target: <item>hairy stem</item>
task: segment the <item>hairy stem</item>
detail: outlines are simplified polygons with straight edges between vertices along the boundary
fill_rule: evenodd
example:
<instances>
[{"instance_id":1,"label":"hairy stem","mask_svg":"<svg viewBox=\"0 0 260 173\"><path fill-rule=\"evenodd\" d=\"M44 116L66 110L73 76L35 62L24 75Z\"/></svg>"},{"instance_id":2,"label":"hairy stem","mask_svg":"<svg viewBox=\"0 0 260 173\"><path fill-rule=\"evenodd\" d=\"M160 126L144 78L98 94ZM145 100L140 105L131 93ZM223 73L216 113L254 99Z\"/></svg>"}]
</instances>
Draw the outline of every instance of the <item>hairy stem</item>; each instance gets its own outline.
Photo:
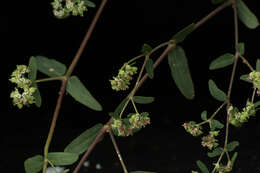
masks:
<instances>
[{"instance_id":1,"label":"hairy stem","mask_svg":"<svg viewBox=\"0 0 260 173\"><path fill-rule=\"evenodd\" d=\"M89 155L92 151L97 143L103 136L106 130L104 129L106 128L102 128L102 129L99 133L94 141L90 146L89 148L84 154L77 166L73 172L73 173L77 173L84 161ZM221 11L226 7L231 4L229 0L228 2L224 3L217 8L201 20L195 24L195 28L193 29L196 29L211 18ZM169 44L160 56L155 62L153 68L155 69L162 61L168 54L176 45L174 44ZM140 88L148 77L148 74L145 74L140 80L136 89L136 91ZM105 126L108 125L110 125L113 119L114 118L110 118L108 122L107 122Z\"/></svg>"},{"instance_id":2,"label":"hairy stem","mask_svg":"<svg viewBox=\"0 0 260 173\"><path fill-rule=\"evenodd\" d=\"M124 171L124 173L128 173L127 169L125 165L122 157L120 153L120 151L118 147L112 131L111 132L111 128L109 128L108 131L112 142L115 149L120 162L122 167Z\"/></svg>"},{"instance_id":3,"label":"hairy stem","mask_svg":"<svg viewBox=\"0 0 260 173\"><path fill-rule=\"evenodd\" d=\"M46 173L47 166L48 162L47 157L49 149L49 148L53 135L56 124L57 119L59 114L63 98L66 89L67 83L67 81L71 75L75 67L78 62L87 43L95 26L98 19L107 1L108 0L103 0L93 20L92 21L90 26L74 58L66 74L66 78L62 81L62 85L61 85L59 93L59 97L58 97L55 110L53 116L50 129L48 135L44 149L44 156L43 173Z\"/></svg>"}]
</instances>

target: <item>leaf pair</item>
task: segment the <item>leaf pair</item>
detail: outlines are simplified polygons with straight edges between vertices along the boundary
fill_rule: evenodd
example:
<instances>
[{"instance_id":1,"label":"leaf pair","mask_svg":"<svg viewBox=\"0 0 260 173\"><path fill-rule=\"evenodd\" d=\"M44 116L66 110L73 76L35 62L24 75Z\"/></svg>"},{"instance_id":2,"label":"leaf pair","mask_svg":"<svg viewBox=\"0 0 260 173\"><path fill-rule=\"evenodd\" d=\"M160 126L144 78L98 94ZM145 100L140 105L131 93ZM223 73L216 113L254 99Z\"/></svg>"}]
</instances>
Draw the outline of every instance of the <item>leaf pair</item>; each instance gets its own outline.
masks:
<instances>
[{"instance_id":1,"label":"leaf pair","mask_svg":"<svg viewBox=\"0 0 260 173\"><path fill-rule=\"evenodd\" d=\"M98 102L91 94L77 76L71 76L68 81L66 90L75 100L84 105L92 109L97 111L101 111L102 107ZM41 56L31 57L29 66L33 69L31 73L33 73L28 75L33 77L32 78L36 79L36 74L37 70L38 70L43 73L50 77L59 77L65 74L67 70L66 66L63 64L53 59L51 59ZM38 89L35 93L36 101L36 105L40 105L41 100L40 99L40 95Z\"/></svg>"},{"instance_id":2,"label":"leaf pair","mask_svg":"<svg viewBox=\"0 0 260 173\"><path fill-rule=\"evenodd\" d=\"M74 163L78 160L78 155L73 153L59 152L50 152L52 153L48 153L48 158L47 158L53 165L58 166L70 165ZM25 172L28 173L37 173L41 171L43 167L44 160L43 156L39 155L37 155L28 159L24 162Z\"/></svg>"},{"instance_id":3,"label":"leaf pair","mask_svg":"<svg viewBox=\"0 0 260 173\"><path fill-rule=\"evenodd\" d=\"M76 138L65 148L64 152L54 152L48 153L47 159L54 165L57 166L61 166L70 165L74 163L78 160L78 156L84 152L87 151L89 147L93 142L100 131L103 127L103 125L102 124L98 124L84 132ZM37 173L42 170L44 160L43 156L39 155L35 156L27 159L24 163L24 165L26 173Z\"/></svg>"}]
</instances>

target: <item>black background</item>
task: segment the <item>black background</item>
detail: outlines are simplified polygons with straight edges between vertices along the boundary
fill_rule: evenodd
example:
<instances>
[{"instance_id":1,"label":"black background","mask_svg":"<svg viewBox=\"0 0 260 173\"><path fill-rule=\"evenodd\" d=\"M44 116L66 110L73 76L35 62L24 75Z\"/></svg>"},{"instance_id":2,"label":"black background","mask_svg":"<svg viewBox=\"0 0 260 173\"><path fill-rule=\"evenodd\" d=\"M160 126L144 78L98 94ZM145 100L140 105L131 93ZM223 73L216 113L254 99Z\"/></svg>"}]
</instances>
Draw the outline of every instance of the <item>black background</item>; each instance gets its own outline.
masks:
<instances>
[{"instance_id":1,"label":"black background","mask_svg":"<svg viewBox=\"0 0 260 173\"><path fill-rule=\"evenodd\" d=\"M180 93L172 80L166 58L155 72L155 76L153 80L148 79L144 86L138 91L137 95L156 96L156 101L150 105L138 106L139 110L150 112L151 116L151 125L133 137L118 139L122 154L125 158L129 170L148 170L160 172L188 172L196 168L195 163L196 159L206 160L206 150L201 148L199 139L195 139L186 133L181 126L185 121L195 120L199 121L201 112L206 109L211 115L221 103L216 101L210 96L207 86L208 79L213 78L222 90L227 91L232 68L231 66L221 70L209 71L208 66L213 59L227 52L234 53L234 40L233 13L232 8L230 6L192 33L181 45L185 49L195 86L196 98L191 101L185 99ZM79 76L81 80L103 107L103 112L95 112L78 103L67 94L64 99L50 151L62 151L69 142L83 131L100 122L105 123L109 118L107 113L113 111L120 102L127 92L118 93L111 90L109 82L124 62L139 54L143 43L148 43L153 47L168 40L177 32L192 22L196 22L216 8L209 0L200 2L187 0L169 1L130 0L126 1L109 1L77 66L73 74ZM3 95L5 96L1 111L3 128L1 141L3 153L0 168L8 172L23 172L23 163L26 158L42 153L58 95L60 83L56 82L44 83L39 86L43 101L42 108L37 108L33 106L19 110L13 106L9 96L14 86L7 81L16 64L27 64L30 56L41 55L58 60L68 66L75 54L95 13L96 9L89 9L84 18L78 17L70 17L64 20L58 20L53 17L50 1L18 1L16 11L7 16L2 16L4 23L1 32L6 43L2 50L6 54L4 63L5 78L3 83L8 83ZM252 167L251 172L257 172L256 165L260 166L258 145L260 125L258 116L239 129L231 128L232 140L239 140L241 144L238 151L242 153L238 160L240 167L236 168L237 172L244 172ZM109 138L105 138L91 155L92 162L101 162L104 166L103 172L122 172L118 164L116 156L110 143ZM239 22L239 40L246 45L246 56L253 67L259 55L259 28L252 30L247 29L243 24ZM239 80L239 75L250 72L248 68L239 61L238 71L232 94L232 103L242 108L252 92L251 85ZM246 2L252 11L259 17L259 2L255 0ZM154 61L160 55L160 51L153 56ZM224 121L224 112L218 116ZM38 78L46 77L39 73ZM101 1L97 0L95 4L99 5ZM251 155L255 160L250 162Z\"/></svg>"}]
</instances>

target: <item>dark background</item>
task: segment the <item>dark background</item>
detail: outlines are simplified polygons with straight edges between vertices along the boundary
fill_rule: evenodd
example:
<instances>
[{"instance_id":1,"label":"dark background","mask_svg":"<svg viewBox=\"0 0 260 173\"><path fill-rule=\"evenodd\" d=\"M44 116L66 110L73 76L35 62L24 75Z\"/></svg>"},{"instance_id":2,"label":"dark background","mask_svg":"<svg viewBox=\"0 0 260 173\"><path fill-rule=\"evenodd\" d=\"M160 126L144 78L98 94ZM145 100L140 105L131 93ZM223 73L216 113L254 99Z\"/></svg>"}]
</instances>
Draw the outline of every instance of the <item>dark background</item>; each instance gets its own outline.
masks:
<instances>
[{"instance_id":1,"label":"dark background","mask_svg":"<svg viewBox=\"0 0 260 173\"><path fill-rule=\"evenodd\" d=\"M157 69L153 80L148 79L144 86L138 91L137 95L144 95L157 97L153 104L137 107L142 111L150 112L151 118L151 125L132 137L124 138L117 138L121 151L129 170L147 170L161 172L190 172L196 168L195 161L200 159L211 165L212 161L207 160L206 154L207 150L201 147L199 138L195 138L185 132L181 125L185 122L191 120L200 121L200 113L205 109L211 115L221 103L215 100L210 96L207 86L208 79L212 78L222 90L227 91L232 68L231 66L221 70L209 71L208 66L213 59L227 52L234 53L233 8L229 7L195 31L181 44L185 50L194 82L196 95L195 99L191 101L185 99L180 93L172 80L166 59ZM64 99L51 146L49 151L62 151L69 142L85 130L99 122L106 123L109 118L107 113L113 111L128 92L115 92L111 90L109 79L116 75L118 70L124 62L139 54L143 43L147 43L154 47L168 40L177 32L192 22L196 22L216 8L210 1L169 0L165 1L135 0L129 1L109 1L73 74L79 76L81 80L103 107L103 112L95 112L81 105L68 95ZM42 108L37 108L33 106L20 110L12 105L9 95L15 86L7 81L16 64L27 64L30 56L41 55L58 60L68 66L74 56L97 9L89 9L84 18L78 17L70 17L64 20L58 20L53 17L50 1L18 1L14 13L8 13L1 16L3 23L1 34L5 43L2 50L6 55L2 67L5 72L5 78L3 83L7 83L7 87L3 93L5 98L1 108L2 122L2 135L1 139L2 151L2 158L0 164L0 168L6 172L24 172L23 167L24 160L37 154L42 154L60 86L59 82L44 83L39 86L43 101ZM259 138L260 124L260 119L256 116L239 129L231 127L231 139L240 141L238 164L235 168L236 172L260 172ZM104 167L100 172L122 172L116 155L109 138L105 137L90 156L91 166L88 171L93 172L95 163L99 163ZM259 29L249 30L239 21L239 40L246 45L246 56L253 67L259 55ZM248 68L239 61L238 71L232 94L232 103L242 109L252 92L252 86L239 80L239 76L249 72ZM246 2L252 11L259 17L259 1L255 0ZM153 56L154 61L160 55L160 51ZM224 122L224 112L218 116ZM38 78L46 77L39 73ZM97 0L95 4L99 5L101 1Z\"/></svg>"}]
</instances>

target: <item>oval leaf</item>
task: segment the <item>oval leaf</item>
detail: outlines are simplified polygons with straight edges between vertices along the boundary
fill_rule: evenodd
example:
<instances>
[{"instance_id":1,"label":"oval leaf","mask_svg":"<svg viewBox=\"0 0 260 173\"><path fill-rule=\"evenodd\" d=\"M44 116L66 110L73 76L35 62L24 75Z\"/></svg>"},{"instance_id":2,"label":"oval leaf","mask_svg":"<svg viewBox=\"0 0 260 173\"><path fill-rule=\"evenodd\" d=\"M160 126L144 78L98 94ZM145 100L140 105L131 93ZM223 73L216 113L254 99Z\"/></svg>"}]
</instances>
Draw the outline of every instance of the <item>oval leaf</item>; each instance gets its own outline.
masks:
<instances>
[{"instance_id":1,"label":"oval leaf","mask_svg":"<svg viewBox=\"0 0 260 173\"><path fill-rule=\"evenodd\" d=\"M32 86L37 89L35 91L33 94L33 95L35 99L35 105L38 107L40 107L42 102L42 97L41 99L40 91L39 91L36 83L33 83Z\"/></svg>"},{"instance_id":2,"label":"oval leaf","mask_svg":"<svg viewBox=\"0 0 260 173\"><path fill-rule=\"evenodd\" d=\"M196 163L199 168L202 172L203 173L209 173L209 171L207 167L206 166L202 161L198 160Z\"/></svg>"},{"instance_id":3,"label":"oval leaf","mask_svg":"<svg viewBox=\"0 0 260 173\"><path fill-rule=\"evenodd\" d=\"M153 79L154 75L154 71L153 66L154 64L152 59L148 59L145 66L146 71L149 77L149 78Z\"/></svg>"},{"instance_id":4,"label":"oval leaf","mask_svg":"<svg viewBox=\"0 0 260 173\"><path fill-rule=\"evenodd\" d=\"M235 152L232 157L231 160L233 166L235 162L238 155L238 154L239 153Z\"/></svg>"},{"instance_id":5,"label":"oval leaf","mask_svg":"<svg viewBox=\"0 0 260 173\"><path fill-rule=\"evenodd\" d=\"M216 129L222 129L224 126L220 121L216 120L213 119L211 122L211 129L212 131Z\"/></svg>"},{"instance_id":6,"label":"oval leaf","mask_svg":"<svg viewBox=\"0 0 260 173\"><path fill-rule=\"evenodd\" d=\"M260 72L260 59L257 59L256 66L256 71Z\"/></svg>"},{"instance_id":7,"label":"oval leaf","mask_svg":"<svg viewBox=\"0 0 260 173\"><path fill-rule=\"evenodd\" d=\"M230 152L234 150L238 145L239 147L239 142L237 141L233 141L231 142L227 145L227 149L229 153Z\"/></svg>"},{"instance_id":8,"label":"oval leaf","mask_svg":"<svg viewBox=\"0 0 260 173\"><path fill-rule=\"evenodd\" d=\"M150 97L140 96L134 96L133 98L136 103L143 104L148 104L153 102L154 101L154 97Z\"/></svg>"},{"instance_id":9,"label":"oval leaf","mask_svg":"<svg viewBox=\"0 0 260 173\"><path fill-rule=\"evenodd\" d=\"M36 155L36 156L29 158L24 162L25 172L28 173L37 173L41 171L43 166L44 160L43 156L39 155Z\"/></svg>"},{"instance_id":10,"label":"oval leaf","mask_svg":"<svg viewBox=\"0 0 260 173\"><path fill-rule=\"evenodd\" d=\"M85 152L93 142L101 129L103 128L103 126L102 124L98 124L90 128L81 134L76 138L65 148L64 152L75 153L79 155Z\"/></svg>"},{"instance_id":11,"label":"oval leaf","mask_svg":"<svg viewBox=\"0 0 260 173\"><path fill-rule=\"evenodd\" d=\"M79 80L77 76L73 76L69 78L66 90L75 100L84 105L92 109L97 111L101 111L102 109L102 107L91 94L85 87L81 81Z\"/></svg>"},{"instance_id":12,"label":"oval leaf","mask_svg":"<svg viewBox=\"0 0 260 173\"><path fill-rule=\"evenodd\" d=\"M252 83L252 81L248 79L249 75L247 74L242 75L240 76L240 80L242 80L246 82Z\"/></svg>"},{"instance_id":13,"label":"oval leaf","mask_svg":"<svg viewBox=\"0 0 260 173\"><path fill-rule=\"evenodd\" d=\"M203 111L201 114L201 119L205 121L207 120L207 111Z\"/></svg>"},{"instance_id":14,"label":"oval leaf","mask_svg":"<svg viewBox=\"0 0 260 173\"><path fill-rule=\"evenodd\" d=\"M217 148L216 148L211 152L209 152L207 153L208 157L212 158L218 156L223 152L223 148L219 147Z\"/></svg>"},{"instance_id":15,"label":"oval leaf","mask_svg":"<svg viewBox=\"0 0 260 173\"><path fill-rule=\"evenodd\" d=\"M35 58L37 63L37 67L39 71L51 77L56 77L64 75L66 71L66 66L63 64L53 59L50 59L46 57L40 56L36 56Z\"/></svg>"},{"instance_id":16,"label":"oval leaf","mask_svg":"<svg viewBox=\"0 0 260 173\"><path fill-rule=\"evenodd\" d=\"M236 46L236 50L242 55L244 55L245 51L245 47L244 43L240 43Z\"/></svg>"},{"instance_id":17,"label":"oval leaf","mask_svg":"<svg viewBox=\"0 0 260 173\"><path fill-rule=\"evenodd\" d=\"M78 160L78 154L74 153L62 152L51 152L50 154L49 152L47 157L48 159L53 165L58 166L70 165L74 163Z\"/></svg>"},{"instance_id":18,"label":"oval leaf","mask_svg":"<svg viewBox=\"0 0 260 173\"><path fill-rule=\"evenodd\" d=\"M254 14L247 6L242 0L237 0L236 2L236 6L238 11L236 12L238 12L238 16L242 23L246 24L244 25L251 29L255 29L257 26L258 28L259 22L257 18Z\"/></svg>"},{"instance_id":19,"label":"oval leaf","mask_svg":"<svg viewBox=\"0 0 260 173\"><path fill-rule=\"evenodd\" d=\"M221 101L225 101L226 99L226 95L223 91L219 89L213 80L209 80L208 85L209 85L209 89L210 93L216 100Z\"/></svg>"},{"instance_id":20,"label":"oval leaf","mask_svg":"<svg viewBox=\"0 0 260 173\"><path fill-rule=\"evenodd\" d=\"M93 4L93 2L88 0L84 0L85 3L87 7L95 8L96 6L94 2Z\"/></svg>"},{"instance_id":21,"label":"oval leaf","mask_svg":"<svg viewBox=\"0 0 260 173\"><path fill-rule=\"evenodd\" d=\"M28 78L33 81L36 80L37 74L37 63L35 57L31 56L33 57L30 57L28 68L29 68Z\"/></svg>"},{"instance_id":22,"label":"oval leaf","mask_svg":"<svg viewBox=\"0 0 260 173\"><path fill-rule=\"evenodd\" d=\"M177 44L178 43L183 42L185 39L194 29L195 24L193 23L189 25L184 28L183 29L173 36L172 40L175 40Z\"/></svg>"},{"instance_id":23,"label":"oval leaf","mask_svg":"<svg viewBox=\"0 0 260 173\"><path fill-rule=\"evenodd\" d=\"M213 70L225 67L229 65L233 64L235 56L234 58L234 55L230 54L231 53L227 53L219 57L212 61L209 67L210 70Z\"/></svg>"},{"instance_id":24,"label":"oval leaf","mask_svg":"<svg viewBox=\"0 0 260 173\"><path fill-rule=\"evenodd\" d=\"M189 69L188 63L184 50L179 46L177 46L177 47L169 52L168 57L168 62L171 70L171 74L178 88L184 96L188 99L193 99L195 95L194 88L192 80Z\"/></svg>"}]
</instances>

